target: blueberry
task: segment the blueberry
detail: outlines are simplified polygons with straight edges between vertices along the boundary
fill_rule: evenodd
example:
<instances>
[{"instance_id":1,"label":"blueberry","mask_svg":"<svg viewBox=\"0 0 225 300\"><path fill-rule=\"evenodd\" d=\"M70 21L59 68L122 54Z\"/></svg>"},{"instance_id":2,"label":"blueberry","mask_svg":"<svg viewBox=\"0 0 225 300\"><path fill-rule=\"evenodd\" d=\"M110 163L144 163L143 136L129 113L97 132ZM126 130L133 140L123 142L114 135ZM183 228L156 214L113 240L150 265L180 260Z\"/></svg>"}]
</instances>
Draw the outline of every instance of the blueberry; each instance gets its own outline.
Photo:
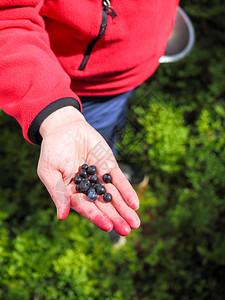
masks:
<instances>
[{"instance_id":1,"label":"blueberry","mask_svg":"<svg viewBox=\"0 0 225 300\"><path fill-rule=\"evenodd\" d=\"M92 165L88 167L87 172L89 175L93 175L96 174L97 170L96 166Z\"/></svg>"},{"instance_id":2,"label":"blueberry","mask_svg":"<svg viewBox=\"0 0 225 300\"><path fill-rule=\"evenodd\" d=\"M87 172L83 169L82 168L79 172L79 175L83 178L87 178L88 176Z\"/></svg>"},{"instance_id":3,"label":"blueberry","mask_svg":"<svg viewBox=\"0 0 225 300\"><path fill-rule=\"evenodd\" d=\"M112 195L109 193L105 193L103 196L103 200L106 202L111 202L112 200Z\"/></svg>"},{"instance_id":4,"label":"blueberry","mask_svg":"<svg viewBox=\"0 0 225 300\"><path fill-rule=\"evenodd\" d=\"M86 191L82 192L83 194L88 195L89 191L89 189Z\"/></svg>"},{"instance_id":5,"label":"blueberry","mask_svg":"<svg viewBox=\"0 0 225 300\"><path fill-rule=\"evenodd\" d=\"M89 179L88 178L84 178L83 181L89 185L89 189L91 187L91 183Z\"/></svg>"},{"instance_id":6,"label":"blueberry","mask_svg":"<svg viewBox=\"0 0 225 300\"><path fill-rule=\"evenodd\" d=\"M80 184L80 191L84 193L86 193L89 189L91 185L90 181L87 179L83 180Z\"/></svg>"},{"instance_id":7,"label":"blueberry","mask_svg":"<svg viewBox=\"0 0 225 300\"><path fill-rule=\"evenodd\" d=\"M97 195L95 191L95 189L91 188L90 188L88 192L88 199L91 201L95 201L97 199Z\"/></svg>"},{"instance_id":8,"label":"blueberry","mask_svg":"<svg viewBox=\"0 0 225 300\"><path fill-rule=\"evenodd\" d=\"M97 183L98 182L98 178L97 175L91 175L89 180L90 180L91 183Z\"/></svg>"},{"instance_id":9,"label":"blueberry","mask_svg":"<svg viewBox=\"0 0 225 300\"><path fill-rule=\"evenodd\" d=\"M108 173L107 173L103 175L103 181L106 183L111 183L112 179L111 175Z\"/></svg>"},{"instance_id":10,"label":"blueberry","mask_svg":"<svg viewBox=\"0 0 225 300\"><path fill-rule=\"evenodd\" d=\"M105 187L102 185L100 185L96 187L96 191L98 195L101 195L105 193Z\"/></svg>"},{"instance_id":11,"label":"blueberry","mask_svg":"<svg viewBox=\"0 0 225 300\"><path fill-rule=\"evenodd\" d=\"M90 182L89 178L83 178L83 181L87 182L91 183Z\"/></svg>"},{"instance_id":12,"label":"blueberry","mask_svg":"<svg viewBox=\"0 0 225 300\"><path fill-rule=\"evenodd\" d=\"M96 183L94 185L93 183L92 189L93 187L96 191L97 187L101 186L101 184L100 183Z\"/></svg>"},{"instance_id":13,"label":"blueberry","mask_svg":"<svg viewBox=\"0 0 225 300\"><path fill-rule=\"evenodd\" d=\"M83 164L81 167L81 169L83 169L87 171L88 167L88 165L87 164Z\"/></svg>"},{"instance_id":14,"label":"blueberry","mask_svg":"<svg viewBox=\"0 0 225 300\"><path fill-rule=\"evenodd\" d=\"M82 177L78 175L76 176L75 176L73 180L75 184L79 184L82 180Z\"/></svg>"},{"instance_id":15,"label":"blueberry","mask_svg":"<svg viewBox=\"0 0 225 300\"><path fill-rule=\"evenodd\" d=\"M81 192L80 188L80 184L77 184L76 187L76 191L80 193Z\"/></svg>"}]
</instances>

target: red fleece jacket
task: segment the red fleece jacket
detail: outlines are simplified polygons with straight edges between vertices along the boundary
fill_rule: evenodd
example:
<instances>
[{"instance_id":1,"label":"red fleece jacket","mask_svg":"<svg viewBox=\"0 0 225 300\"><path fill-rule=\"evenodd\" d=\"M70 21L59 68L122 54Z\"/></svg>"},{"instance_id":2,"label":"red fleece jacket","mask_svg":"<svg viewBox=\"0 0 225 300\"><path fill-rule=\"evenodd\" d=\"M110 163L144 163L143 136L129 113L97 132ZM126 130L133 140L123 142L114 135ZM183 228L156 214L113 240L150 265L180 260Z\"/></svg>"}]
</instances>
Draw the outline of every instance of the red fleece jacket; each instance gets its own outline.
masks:
<instances>
[{"instance_id":1,"label":"red fleece jacket","mask_svg":"<svg viewBox=\"0 0 225 300\"><path fill-rule=\"evenodd\" d=\"M111 0L113 10L105 5L111 1L103 0L0 0L0 105L5 112L17 119L23 130L24 138L38 144L38 130L41 123L50 113L64 106L72 105L81 110L81 104L77 95L112 95L122 93L134 88L151 76L157 67L159 58L163 55L169 35L173 27L179 0L131 0L127 1ZM80 64L87 58L85 66ZM101 38L95 39L101 34ZM114 11L117 16L112 15Z\"/></svg>"}]
</instances>

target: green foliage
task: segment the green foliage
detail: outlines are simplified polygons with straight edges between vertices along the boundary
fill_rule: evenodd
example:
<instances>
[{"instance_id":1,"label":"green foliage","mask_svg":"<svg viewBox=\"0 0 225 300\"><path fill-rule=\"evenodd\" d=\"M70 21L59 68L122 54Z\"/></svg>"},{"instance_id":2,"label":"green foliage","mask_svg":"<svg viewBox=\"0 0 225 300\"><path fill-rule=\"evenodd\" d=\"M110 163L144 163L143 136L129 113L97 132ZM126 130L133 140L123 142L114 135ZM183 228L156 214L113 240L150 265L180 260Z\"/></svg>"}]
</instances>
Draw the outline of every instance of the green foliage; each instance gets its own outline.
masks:
<instances>
[{"instance_id":1,"label":"green foliage","mask_svg":"<svg viewBox=\"0 0 225 300\"><path fill-rule=\"evenodd\" d=\"M43 211L39 210L37 214L26 218L25 225L28 229L23 231L20 229L11 243L7 242L7 234L6 232L1 247L3 253L0 272L2 289L0 295L4 299L98 299L102 296L105 300L112 296L115 299L123 299L127 294L130 298L134 292L132 285L131 272L126 272L126 264L130 265L135 258L134 250L128 246L121 253L113 249L105 233L95 230L94 226L87 221L76 214L71 213L70 217L64 222L59 222L53 216L52 209ZM121 287L119 286L120 281L127 283ZM122 272L116 275L119 266ZM35 222L35 228L31 225ZM120 293L116 291L120 287ZM121 261L124 264L120 267Z\"/></svg>"},{"instance_id":2,"label":"green foliage","mask_svg":"<svg viewBox=\"0 0 225 300\"><path fill-rule=\"evenodd\" d=\"M157 173L150 173L153 168L149 167L149 173L151 190L147 190L141 198L142 207L141 211L143 232L136 237L138 246L137 252L140 257L140 270L136 276L141 278L140 285L136 286L136 290L141 293L141 299L149 299L149 295L154 299L222 299L225 292L224 284L225 260L225 204L224 200L225 182L224 178L225 170L225 142L224 123L225 119L224 108L216 105L211 112L203 109L195 123L194 134L190 135L186 145L186 154L180 162L180 170L168 173L159 164ZM142 295L142 283L146 281L145 291ZM146 284L151 281L151 285Z\"/></svg>"},{"instance_id":3,"label":"green foliage","mask_svg":"<svg viewBox=\"0 0 225 300\"><path fill-rule=\"evenodd\" d=\"M139 213L143 225L128 237L126 245L119 250L113 248L107 234L97 229L88 221L74 212L64 221L57 221L54 205L44 187L37 177L36 168L40 148L31 145L23 140L19 126L13 119L0 112L0 158L0 169L1 173L0 192L0 299L9 300L53 299L90 300L137 300L223 300L225 292L225 205L224 197L225 187L225 112L224 97L225 93L224 22L224 6L221 0L207 1L185 0L180 3L193 20L196 31L196 45L189 56L177 63L160 65L154 77L137 90L130 104L130 111L128 124L119 147L120 158L137 168L142 168L149 175L149 185L145 190L137 189L141 203Z\"/></svg>"},{"instance_id":4,"label":"green foliage","mask_svg":"<svg viewBox=\"0 0 225 300\"><path fill-rule=\"evenodd\" d=\"M182 114L179 110L175 111L169 106L166 107L163 103L152 101L146 111L143 107L134 107L132 114L136 113L138 115L137 122L143 126L144 130L140 132L138 138L134 137L134 143L131 144L131 153L138 155L145 149L145 161L149 166L151 160L152 167L160 168L167 172L172 172L179 169L180 167L178 163L180 159L186 154L185 144L188 136L188 129L184 125ZM127 140L130 144L130 138L129 133L131 132L129 126L127 129L128 133L128 137L125 136L123 143L125 149ZM134 148L137 143L138 147Z\"/></svg>"}]
</instances>

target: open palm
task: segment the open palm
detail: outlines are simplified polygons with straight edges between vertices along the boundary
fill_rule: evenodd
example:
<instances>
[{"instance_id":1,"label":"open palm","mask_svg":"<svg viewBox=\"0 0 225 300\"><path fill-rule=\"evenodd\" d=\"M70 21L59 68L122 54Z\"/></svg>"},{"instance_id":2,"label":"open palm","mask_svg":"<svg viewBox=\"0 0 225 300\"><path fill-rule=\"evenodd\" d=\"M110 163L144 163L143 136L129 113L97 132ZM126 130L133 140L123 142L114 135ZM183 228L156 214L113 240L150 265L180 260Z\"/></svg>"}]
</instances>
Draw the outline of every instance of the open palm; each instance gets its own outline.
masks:
<instances>
[{"instance_id":1,"label":"open palm","mask_svg":"<svg viewBox=\"0 0 225 300\"><path fill-rule=\"evenodd\" d=\"M70 207L88 219L94 224L103 230L108 231L114 229L119 235L126 235L130 233L131 228L136 228L140 226L140 221L135 211L139 206L138 197L130 184L120 169L112 152L108 145L99 133L90 126L85 120L81 114L71 107L62 109L53 114L55 115L46 120L41 132L43 138L38 166L38 175L48 190L57 208L58 219L64 219L69 215ZM95 202L89 201L86 195L81 193L76 192L75 185L73 181L74 176L78 173L80 166L84 163L97 166L97 175L100 182L104 173L110 173L112 177L112 183L105 184L106 191L112 194L112 202L108 203L104 202L101 195Z\"/></svg>"}]
</instances>

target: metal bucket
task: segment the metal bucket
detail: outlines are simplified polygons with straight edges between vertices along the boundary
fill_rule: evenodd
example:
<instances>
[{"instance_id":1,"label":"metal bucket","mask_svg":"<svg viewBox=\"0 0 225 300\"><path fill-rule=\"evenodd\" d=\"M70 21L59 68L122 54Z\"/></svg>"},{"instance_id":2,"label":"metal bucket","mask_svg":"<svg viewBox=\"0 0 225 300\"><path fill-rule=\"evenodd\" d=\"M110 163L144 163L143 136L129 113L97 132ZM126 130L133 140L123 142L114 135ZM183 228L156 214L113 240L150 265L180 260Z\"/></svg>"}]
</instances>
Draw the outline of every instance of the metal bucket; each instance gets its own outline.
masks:
<instances>
[{"instance_id":1,"label":"metal bucket","mask_svg":"<svg viewBox=\"0 0 225 300\"><path fill-rule=\"evenodd\" d=\"M188 55L188 54L191 50L194 44L195 40L195 34L193 25L189 17L188 16L181 7L178 7L175 23L175 24L168 40L165 55L160 58L159 61L161 63L175 62L183 58Z\"/></svg>"}]
</instances>

